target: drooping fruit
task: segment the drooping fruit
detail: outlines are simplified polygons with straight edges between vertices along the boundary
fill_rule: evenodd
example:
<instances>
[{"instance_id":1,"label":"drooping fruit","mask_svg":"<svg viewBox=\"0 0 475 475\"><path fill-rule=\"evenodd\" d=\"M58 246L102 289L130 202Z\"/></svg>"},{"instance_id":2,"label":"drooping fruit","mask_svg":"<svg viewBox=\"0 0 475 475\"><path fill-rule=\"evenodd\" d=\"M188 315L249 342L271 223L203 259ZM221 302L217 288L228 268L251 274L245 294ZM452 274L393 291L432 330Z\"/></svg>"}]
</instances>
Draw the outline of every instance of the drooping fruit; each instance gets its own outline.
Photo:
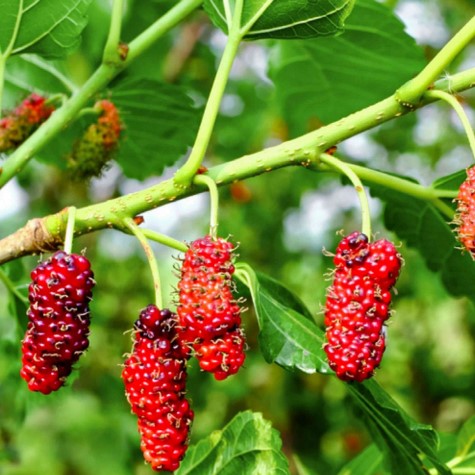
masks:
<instances>
[{"instance_id":1,"label":"drooping fruit","mask_svg":"<svg viewBox=\"0 0 475 475\"><path fill-rule=\"evenodd\" d=\"M159 310L155 305L150 305L141 311L140 315L134 326L135 331L133 349L125 362L122 374L127 398L132 410L138 416L138 428L141 438L141 448L145 459L155 471L167 470L172 471L177 469L187 449L189 433L193 418L193 412L185 397L186 373L186 361L188 356L177 338L177 316L167 309Z\"/></svg>"},{"instance_id":2,"label":"drooping fruit","mask_svg":"<svg viewBox=\"0 0 475 475\"><path fill-rule=\"evenodd\" d=\"M458 223L457 234L460 241L466 250L470 252L472 258L475 258L475 166L467 169L467 177L461 185L456 199L457 205L457 213L455 221Z\"/></svg>"},{"instance_id":3,"label":"drooping fruit","mask_svg":"<svg viewBox=\"0 0 475 475\"><path fill-rule=\"evenodd\" d=\"M108 100L100 100L94 105L94 109L99 113L97 120L88 127L82 136L75 143L72 151L68 158L68 167L71 174L75 179L81 180L99 176L103 173L114 156L117 149L121 133L123 128L118 110L114 104Z\"/></svg>"},{"instance_id":4,"label":"drooping fruit","mask_svg":"<svg viewBox=\"0 0 475 475\"><path fill-rule=\"evenodd\" d=\"M237 372L244 362L245 356L244 350L245 338L241 327L241 309L233 294L233 286L232 275L234 271L232 260L233 243L221 238L213 239L210 235L193 241L185 254L181 269L180 281L178 285L179 297L178 313L180 338L184 345L192 350L203 370L213 373L216 379L224 379L228 376Z\"/></svg>"},{"instance_id":5,"label":"drooping fruit","mask_svg":"<svg viewBox=\"0 0 475 475\"><path fill-rule=\"evenodd\" d=\"M27 313L29 321L26 333L22 343L22 368L20 374L27 383L30 390L48 394L63 386L74 365L89 345L88 341L90 317L89 303L92 298L92 289L95 283L89 261L84 256L57 251L50 259L39 264L31 273L32 282L29 287L29 296L30 306Z\"/></svg>"},{"instance_id":6,"label":"drooping fruit","mask_svg":"<svg viewBox=\"0 0 475 475\"><path fill-rule=\"evenodd\" d=\"M16 149L21 144L45 121L46 121L55 109L54 106L46 103L46 98L34 93L21 102L22 103L10 113L0 120L0 152L5 152Z\"/></svg>"},{"instance_id":7,"label":"drooping fruit","mask_svg":"<svg viewBox=\"0 0 475 475\"><path fill-rule=\"evenodd\" d=\"M346 381L362 381L372 376L380 363L385 349L385 337L384 322L390 317L391 289L398 278L402 261L400 255L392 243L383 239L371 243L363 233L354 232L342 240L337 248L334 260L335 267L333 284L328 290L325 311L326 342L324 347L330 366L339 378Z\"/></svg>"}]
</instances>

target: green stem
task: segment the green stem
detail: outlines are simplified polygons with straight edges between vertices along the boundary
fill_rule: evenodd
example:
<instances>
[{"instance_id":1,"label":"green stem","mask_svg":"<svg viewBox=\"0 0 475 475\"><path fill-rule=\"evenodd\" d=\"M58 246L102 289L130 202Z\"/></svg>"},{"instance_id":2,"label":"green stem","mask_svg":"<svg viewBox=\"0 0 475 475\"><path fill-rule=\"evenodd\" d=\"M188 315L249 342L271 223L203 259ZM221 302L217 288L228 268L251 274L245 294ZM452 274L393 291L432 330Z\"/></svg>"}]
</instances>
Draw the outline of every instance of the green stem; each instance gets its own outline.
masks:
<instances>
[{"instance_id":1,"label":"green stem","mask_svg":"<svg viewBox=\"0 0 475 475\"><path fill-rule=\"evenodd\" d=\"M443 100L444 101L451 105L454 110L457 114L463 126L468 139L472 154L475 160L475 136L469 120L463 108L456 98L452 95L447 92L439 90L435 90L431 91L426 91L425 96Z\"/></svg>"},{"instance_id":2,"label":"green stem","mask_svg":"<svg viewBox=\"0 0 475 475\"><path fill-rule=\"evenodd\" d=\"M347 163L346 165L353 170L353 171L361 180L379 184L383 186L431 203L451 220L454 216L454 210L439 198L439 191L442 195L447 194L447 190L437 190L431 187L425 187L417 183L379 171L371 169L355 164ZM325 168L317 165L317 169L324 170Z\"/></svg>"},{"instance_id":3,"label":"green stem","mask_svg":"<svg viewBox=\"0 0 475 475\"><path fill-rule=\"evenodd\" d=\"M158 266L155 256L151 247L147 239L142 231L132 218L124 218L123 223L135 236L139 241L142 246L148 261L152 275L154 286L155 300L155 304L159 309L163 309L163 303L162 299L160 278Z\"/></svg>"},{"instance_id":4,"label":"green stem","mask_svg":"<svg viewBox=\"0 0 475 475\"><path fill-rule=\"evenodd\" d=\"M124 4L123 0L113 0L110 25L107 40L104 48L103 59L103 63L107 63L111 62L114 63L122 61L118 49L121 35L122 19Z\"/></svg>"},{"instance_id":5,"label":"green stem","mask_svg":"<svg viewBox=\"0 0 475 475\"><path fill-rule=\"evenodd\" d=\"M193 180L194 184L207 186L210 196L210 235L215 241L217 238L218 223L219 201L219 195L217 186L214 180L208 176L204 175L196 175Z\"/></svg>"},{"instance_id":6,"label":"green stem","mask_svg":"<svg viewBox=\"0 0 475 475\"><path fill-rule=\"evenodd\" d=\"M169 247L177 250L181 252L187 252L188 248L185 243L176 240L168 236L158 232L147 229L143 229L142 232L147 238Z\"/></svg>"},{"instance_id":7,"label":"green stem","mask_svg":"<svg viewBox=\"0 0 475 475\"><path fill-rule=\"evenodd\" d=\"M207 150L215 123L218 115L221 102L233 63L241 41L241 36L239 31L242 7L242 0L236 0L236 2L228 38L208 99L191 153L187 161L175 174L175 183L180 187L189 186L194 176L200 167Z\"/></svg>"},{"instance_id":8,"label":"green stem","mask_svg":"<svg viewBox=\"0 0 475 475\"><path fill-rule=\"evenodd\" d=\"M131 61L148 49L154 42L166 33L203 2L201 0L182 0L129 44L129 53L126 59L119 63L113 63L101 64L98 68L83 86L34 133L12 154L4 161L0 176L0 188L17 175L33 156L55 136L67 127L76 115L95 94L102 89L120 72L129 65Z\"/></svg>"},{"instance_id":9,"label":"green stem","mask_svg":"<svg viewBox=\"0 0 475 475\"><path fill-rule=\"evenodd\" d=\"M21 301L26 304L30 303L27 297L22 295L15 287L13 283L10 279L2 269L0 269L0 280L4 283L5 287Z\"/></svg>"},{"instance_id":10,"label":"green stem","mask_svg":"<svg viewBox=\"0 0 475 475\"><path fill-rule=\"evenodd\" d=\"M344 162L331 155L325 153L320 156L320 161L343 174L351 181L359 198L362 216L362 233L366 235L370 241L372 236L371 229L371 219L368 198L362 183L357 174Z\"/></svg>"},{"instance_id":11,"label":"green stem","mask_svg":"<svg viewBox=\"0 0 475 475\"><path fill-rule=\"evenodd\" d=\"M159 19L128 44L129 48L126 60L123 62L124 66L128 66L131 62L149 48L166 33L175 26L196 9L203 3L203 0L182 0L178 3Z\"/></svg>"},{"instance_id":12,"label":"green stem","mask_svg":"<svg viewBox=\"0 0 475 475\"><path fill-rule=\"evenodd\" d=\"M72 246L74 234L75 221L76 211L76 207L72 206L68 208L68 217L65 236L64 245L64 251L68 254L70 254L72 250Z\"/></svg>"},{"instance_id":13,"label":"green stem","mask_svg":"<svg viewBox=\"0 0 475 475\"><path fill-rule=\"evenodd\" d=\"M444 71L453 60L468 44L475 36L475 16L470 21L465 24L438 53L416 77L409 81L396 91L396 97L398 101L407 106L414 106L419 100L424 93L435 80L442 75Z\"/></svg>"}]
</instances>

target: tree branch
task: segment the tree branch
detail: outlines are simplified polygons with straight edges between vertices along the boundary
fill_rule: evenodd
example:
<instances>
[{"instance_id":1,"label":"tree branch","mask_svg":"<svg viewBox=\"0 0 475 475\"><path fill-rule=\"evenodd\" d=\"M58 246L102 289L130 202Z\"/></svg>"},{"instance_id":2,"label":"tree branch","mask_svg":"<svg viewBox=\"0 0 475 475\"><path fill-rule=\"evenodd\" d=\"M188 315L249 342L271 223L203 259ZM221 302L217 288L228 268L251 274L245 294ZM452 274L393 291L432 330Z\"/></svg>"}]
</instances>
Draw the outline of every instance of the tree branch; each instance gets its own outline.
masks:
<instances>
[{"instance_id":1,"label":"tree branch","mask_svg":"<svg viewBox=\"0 0 475 475\"><path fill-rule=\"evenodd\" d=\"M227 185L237 180L241 180L287 166L312 166L318 162L318 157L333 145L362 132L373 128L382 123L412 112L398 102L394 95L377 103L312 132L283 143L211 168L207 174L219 186ZM207 190L205 186L195 184L185 189L176 186L172 178L146 189L104 202L77 209L75 227L75 236L107 228L113 228L128 232L123 223L124 218L132 217L166 204ZM48 250L53 250L62 244L67 222L67 213L62 211L53 215L29 221L26 226L0 241L0 264L22 256ZM475 68L473 68L436 83L437 89L458 93L475 86ZM421 199L438 200L437 191L411 182L410 186L400 190ZM438 100L432 96L422 98L418 108Z\"/></svg>"}]
</instances>

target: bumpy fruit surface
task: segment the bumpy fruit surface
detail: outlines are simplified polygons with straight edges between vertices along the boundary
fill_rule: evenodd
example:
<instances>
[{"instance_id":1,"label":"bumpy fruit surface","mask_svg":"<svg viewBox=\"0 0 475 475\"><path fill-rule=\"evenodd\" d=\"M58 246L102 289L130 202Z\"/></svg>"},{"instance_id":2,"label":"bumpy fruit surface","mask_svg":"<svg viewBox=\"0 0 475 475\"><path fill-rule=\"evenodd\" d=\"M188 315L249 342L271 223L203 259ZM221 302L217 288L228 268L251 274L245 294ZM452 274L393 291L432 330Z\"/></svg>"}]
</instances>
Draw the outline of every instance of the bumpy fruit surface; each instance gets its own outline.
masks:
<instances>
[{"instance_id":1,"label":"bumpy fruit surface","mask_svg":"<svg viewBox=\"0 0 475 475\"><path fill-rule=\"evenodd\" d=\"M384 323L390 316L391 290L399 275L401 264L401 257L392 243L384 239L369 243L367 236L361 233L355 232L341 240L334 258L335 269L333 285L328 289L325 311L326 341L324 347L330 366L340 379L347 381L362 381L372 376L380 363L385 349L385 340Z\"/></svg>"},{"instance_id":2,"label":"bumpy fruit surface","mask_svg":"<svg viewBox=\"0 0 475 475\"><path fill-rule=\"evenodd\" d=\"M26 333L22 343L22 363L21 376L28 384L30 390L47 394L58 389L64 384L74 365L89 345L88 341L90 317L89 303L92 298L92 289L95 284L89 262L85 256L58 251L48 260L38 265L31 273L32 282L29 287L30 306L27 313L29 321Z\"/></svg>"},{"instance_id":3,"label":"bumpy fruit surface","mask_svg":"<svg viewBox=\"0 0 475 475\"><path fill-rule=\"evenodd\" d=\"M186 372L186 362L187 356L177 338L176 329L177 322L176 315L166 309L160 311L155 305L149 305L141 313L134 326L135 334L132 354L126 359L122 375L128 400L132 410L138 417L138 429L141 436L141 448L145 459L155 471L165 470L172 471L177 469L187 449L189 432L193 417L193 413L185 396Z\"/></svg>"},{"instance_id":4,"label":"bumpy fruit surface","mask_svg":"<svg viewBox=\"0 0 475 475\"><path fill-rule=\"evenodd\" d=\"M46 104L46 99L38 94L31 94L17 107L9 114L0 120L0 152L4 152L15 149L22 143L51 115L54 110L53 106Z\"/></svg>"},{"instance_id":5,"label":"bumpy fruit surface","mask_svg":"<svg viewBox=\"0 0 475 475\"><path fill-rule=\"evenodd\" d=\"M456 199L457 205L457 215L456 220L459 225L457 231L458 236L465 249L469 251L472 257L475 258L475 167L467 168L467 177L460 187L458 195Z\"/></svg>"},{"instance_id":6,"label":"bumpy fruit surface","mask_svg":"<svg viewBox=\"0 0 475 475\"><path fill-rule=\"evenodd\" d=\"M122 129L123 129L119 113L115 105L110 100L100 100L93 107L99 114L97 121L90 125L79 140L74 144L72 153L68 158L68 167L73 177L80 180L90 178L94 176L100 176L107 167L114 154L117 149Z\"/></svg>"},{"instance_id":7,"label":"bumpy fruit surface","mask_svg":"<svg viewBox=\"0 0 475 475\"><path fill-rule=\"evenodd\" d=\"M234 269L232 262L233 243L220 238L215 239L207 236L193 242L185 254L181 270L180 280L178 285L179 295L178 313L180 328L180 338L184 346L192 349L203 370L213 373L216 379L224 379L228 376L237 372L244 362L245 356L244 352L245 340L241 326L240 307L234 298L232 276Z\"/></svg>"}]
</instances>

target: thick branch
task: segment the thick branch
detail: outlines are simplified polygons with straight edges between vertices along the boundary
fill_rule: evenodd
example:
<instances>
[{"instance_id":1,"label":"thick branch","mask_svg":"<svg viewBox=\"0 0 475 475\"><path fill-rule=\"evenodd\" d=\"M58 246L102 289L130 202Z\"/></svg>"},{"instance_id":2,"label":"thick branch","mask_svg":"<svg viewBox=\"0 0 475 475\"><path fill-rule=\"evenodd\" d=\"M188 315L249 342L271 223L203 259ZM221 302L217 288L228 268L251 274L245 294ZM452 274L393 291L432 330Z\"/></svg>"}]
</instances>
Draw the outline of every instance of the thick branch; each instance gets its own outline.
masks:
<instances>
[{"instance_id":1,"label":"thick branch","mask_svg":"<svg viewBox=\"0 0 475 475\"><path fill-rule=\"evenodd\" d=\"M62 239L58 236L53 235L45 228L45 218L36 218L28 221L26 225L0 241L0 254L2 263L27 255L35 254L43 252L55 250L58 246L62 244Z\"/></svg>"},{"instance_id":2,"label":"thick branch","mask_svg":"<svg viewBox=\"0 0 475 475\"><path fill-rule=\"evenodd\" d=\"M220 186L287 166L308 166L318 162L318 157L333 145L382 123L411 112L397 101L396 97L392 96L375 104L310 133L284 143L212 168L208 172L209 176ZM75 236L107 228L115 228L128 232L123 225L124 218L129 218L176 200L205 191L207 187L194 185L184 189L177 187L172 178L140 191L101 203L78 209L76 215ZM0 264L16 258L43 250L53 249L62 243L67 221L67 215L64 211L43 218L31 221L22 229L0 241ZM457 93L475 86L475 67L436 84L438 89ZM437 193L433 190L417 184L413 184L402 191L421 198L433 201L438 199ZM437 100L433 97L423 97L419 107ZM40 228L41 232L31 231Z\"/></svg>"}]
</instances>

